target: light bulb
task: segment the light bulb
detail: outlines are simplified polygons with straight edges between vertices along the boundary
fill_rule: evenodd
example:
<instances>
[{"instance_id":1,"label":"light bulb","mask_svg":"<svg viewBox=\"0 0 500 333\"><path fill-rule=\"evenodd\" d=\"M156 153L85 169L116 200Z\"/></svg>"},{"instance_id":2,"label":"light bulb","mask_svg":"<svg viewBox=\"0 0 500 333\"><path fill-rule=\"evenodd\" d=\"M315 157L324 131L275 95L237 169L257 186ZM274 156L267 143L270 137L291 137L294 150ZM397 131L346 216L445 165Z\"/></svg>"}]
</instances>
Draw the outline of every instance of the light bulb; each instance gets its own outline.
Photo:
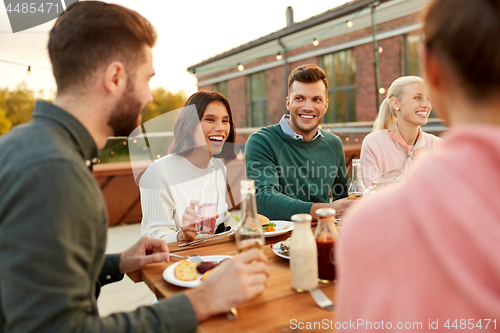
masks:
<instances>
[{"instance_id":1,"label":"light bulb","mask_svg":"<svg viewBox=\"0 0 500 333\"><path fill-rule=\"evenodd\" d=\"M318 46L319 45L319 41L315 38L314 38L312 43L314 46Z\"/></svg>"},{"instance_id":2,"label":"light bulb","mask_svg":"<svg viewBox=\"0 0 500 333\"><path fill-rule=\"evenodd\" d=\"M283 59L283 55L282 57L281 53L278 53L276 56L276 60L280 61L281 60Z\"/></svg>"},{"instance_id":3,"label":"light bulb","mask_svg":"<svg viewBox=\"0 0 500 333\"><path fill-rule=\"evenodd\" d=\"M383 48L382 47L378 47L378 52L381 53L383 52Z\"/></svg>"},{"instance_id":4,"label":"light bulb","mask_svg":"<svg viewBox=\"0 0 500 333\"><path fill-rule=\"evenodd\" d=\"M346 22L347 27L350 28L353 26L353 22L349 20L349 21Z\"/></svg>"},{"instance_id":5,"label":"light bulb","mask_svg":"<svg viewBox=\"0 0 500 333\"><path fill-rule=\"evenodd\" d=\"M237 71L241 71L240 72L244 70L244 66L242 64L238 64L237 69L239 70Z\"/></svg>"},{"instance_id":6,"label":"light bulb","mask_svg":"<svg viewBox=\"0 0 500 333\"><path fill-rule=\"evenodd\" d=\"M384 94L385 92L385 88L381 87L379 90L380 95L381 94Z\"/></svg>"}]
</instances>

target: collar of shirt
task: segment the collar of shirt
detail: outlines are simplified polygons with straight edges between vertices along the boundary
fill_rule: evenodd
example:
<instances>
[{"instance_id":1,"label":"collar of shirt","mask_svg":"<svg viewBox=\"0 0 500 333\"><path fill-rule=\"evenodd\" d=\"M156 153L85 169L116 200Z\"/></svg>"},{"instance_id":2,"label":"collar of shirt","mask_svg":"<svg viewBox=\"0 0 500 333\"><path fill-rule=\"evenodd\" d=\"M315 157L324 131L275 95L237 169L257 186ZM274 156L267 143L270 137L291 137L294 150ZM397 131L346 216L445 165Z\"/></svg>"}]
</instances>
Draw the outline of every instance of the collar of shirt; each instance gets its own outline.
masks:
<instances>
[{"instance_id":1,"label":"collar of shirt","mask_svg":"<svg viewBox=\"0 0 500 333\"><path fill-rule=\"evenodd\" d=\"M303 136L296 133L291 127L289 123L290 115L288 114L284 114L279 123L282 130L286 135L296 140L300 141L304 141L304 140ZM316 134L312 139L311 141L312 141L319 137L324 135L318 130Z\"/></svg>"},{"instance_id":2,"label":"collar of shirt","mask_svg":"<svg viewBox=\"0 0 500 333\"><path fill-rule=\"evenodd\" d=\"M79 151L87 167L91 167L92 164L96 164L98 161L98 157L99 151L93 139L88 131L76 118L66 111L51 103L43 101L37 101L33 115L34 118L45 118L45 119L56 123L63 127L70 135L75 145Z\"/></svg>"}]
</instances>

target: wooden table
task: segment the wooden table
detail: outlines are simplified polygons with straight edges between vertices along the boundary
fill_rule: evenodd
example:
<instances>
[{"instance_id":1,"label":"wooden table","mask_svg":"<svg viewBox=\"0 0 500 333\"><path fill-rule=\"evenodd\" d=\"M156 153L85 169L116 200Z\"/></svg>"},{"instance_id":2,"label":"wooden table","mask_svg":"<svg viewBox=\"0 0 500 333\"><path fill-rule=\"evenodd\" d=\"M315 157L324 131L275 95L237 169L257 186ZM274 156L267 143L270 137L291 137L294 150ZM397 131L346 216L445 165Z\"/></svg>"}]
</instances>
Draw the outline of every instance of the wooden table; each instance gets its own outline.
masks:
<instances>
[{"instance_id":1,"label":"wooden table","mask_svg":"<svg viewBox=\"0 0 500 333\"><path fill-rule=\"evenodd\" d=\"M231 321L227 320L223 315L215 316L199 325L198 332L294 332L303 327L303 332L322 331L334 331L335 321L335 312L323 310L317 306L309 293L297 293L291 287L289 261L277 256L272 252L271 245L289 237L290 233L283 235L266 239L265 254L269 260L269 268L270 274L267 287L264 293L237 308L239 315L238 319ZM149 264L141 270L142 278L159 299L170 296L185 289L170 284L163 279L162 274L166 267L178 261L173 258L170 263ZM198 254L202 255L235 255L237 252L233 237L222 240L209 242L193 247L178 247L178 243L169 243L169 251L184 255ZM329 298L334 299L335 289L335 284L319 284L320 287ZM316 328L306 329L307 322L313 325L316 321Z\"/></svg>"}]
</instances>

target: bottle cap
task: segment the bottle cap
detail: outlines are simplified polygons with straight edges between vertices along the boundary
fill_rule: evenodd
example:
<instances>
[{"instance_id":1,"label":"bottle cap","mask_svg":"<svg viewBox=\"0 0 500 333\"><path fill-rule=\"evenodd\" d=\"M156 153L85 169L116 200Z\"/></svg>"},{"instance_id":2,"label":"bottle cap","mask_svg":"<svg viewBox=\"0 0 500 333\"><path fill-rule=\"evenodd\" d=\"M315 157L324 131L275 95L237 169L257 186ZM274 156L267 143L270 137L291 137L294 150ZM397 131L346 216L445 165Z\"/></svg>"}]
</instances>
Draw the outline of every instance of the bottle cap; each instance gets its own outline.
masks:
<instances>
[{"instance_id":1,"label":"bottle cap","mask_svg":"<svg viewBox=\"0 0 500 333\"><path fill-rule=\"evenodd\" d=\"M311 215L307 214L296 214L291 217L292 222L300 222L298 223L305 222L311 222L312 220L312 219Z\"/></svg>"},{"instance_id":2,"label":"bottle cap","mask_svg":"<svg viewBox=\"0 0 500 333\"><path fill-rule=\"evenodd\" d=\"M331 208L321 208L316 210L316 214L320 217L324 217L335 216L336 212L335 209Z\"/></svg>"}]
</instances>

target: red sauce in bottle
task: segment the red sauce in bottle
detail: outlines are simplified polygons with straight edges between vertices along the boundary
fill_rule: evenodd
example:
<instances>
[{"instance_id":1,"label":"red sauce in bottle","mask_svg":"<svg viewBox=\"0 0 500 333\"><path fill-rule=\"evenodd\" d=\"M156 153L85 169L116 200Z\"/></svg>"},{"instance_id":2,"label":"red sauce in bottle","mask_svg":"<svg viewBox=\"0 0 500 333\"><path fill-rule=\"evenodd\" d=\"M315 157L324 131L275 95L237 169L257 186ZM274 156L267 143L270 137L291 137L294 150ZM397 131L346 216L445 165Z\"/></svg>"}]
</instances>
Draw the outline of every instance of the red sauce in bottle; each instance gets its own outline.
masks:
<instances>
[{"instance_id":1,"label":"red sauce in bottle","mask_svg":"<svg viewBox=\"0 0 500 333\"><path fill-rule=\"evenodd\" d=\"M334 255L334 246L335 242L332 236L328 235L330 237L322 237L324 239L316 238L317 247L318 251L318 275L320 280L324 282L334 281L336 278L335 266Z\"/></svg>"}]
</instances>

